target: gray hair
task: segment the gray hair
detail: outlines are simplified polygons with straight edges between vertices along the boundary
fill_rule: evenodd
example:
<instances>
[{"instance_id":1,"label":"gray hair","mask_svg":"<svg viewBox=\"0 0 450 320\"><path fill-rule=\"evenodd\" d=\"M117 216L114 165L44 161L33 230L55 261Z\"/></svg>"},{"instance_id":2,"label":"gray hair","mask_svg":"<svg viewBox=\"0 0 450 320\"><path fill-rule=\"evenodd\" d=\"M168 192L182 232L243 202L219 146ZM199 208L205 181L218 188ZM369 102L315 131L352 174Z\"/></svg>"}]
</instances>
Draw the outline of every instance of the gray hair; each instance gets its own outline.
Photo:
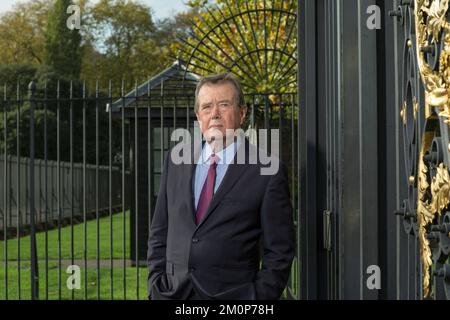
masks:
<instances>
[{"instance_id":1,"label":"gray hair","mask_svg":"<svg viewBox=\"0 0 450 320\"><path fill-rule=\"evenodd\" d=\"M245 106L245 99L243 91L241 86L239 80L235 78L232 74L228 73L222 73L220 74L215 74L206 76L201 78L196 87L195 94L195 103L194 108L195 112L198 112L198 95L200 90L204 85L209 84L217 84L228 83L232 84L235 90L235 96L236 102L240 108Z\"/></svg>"}]
</instances>

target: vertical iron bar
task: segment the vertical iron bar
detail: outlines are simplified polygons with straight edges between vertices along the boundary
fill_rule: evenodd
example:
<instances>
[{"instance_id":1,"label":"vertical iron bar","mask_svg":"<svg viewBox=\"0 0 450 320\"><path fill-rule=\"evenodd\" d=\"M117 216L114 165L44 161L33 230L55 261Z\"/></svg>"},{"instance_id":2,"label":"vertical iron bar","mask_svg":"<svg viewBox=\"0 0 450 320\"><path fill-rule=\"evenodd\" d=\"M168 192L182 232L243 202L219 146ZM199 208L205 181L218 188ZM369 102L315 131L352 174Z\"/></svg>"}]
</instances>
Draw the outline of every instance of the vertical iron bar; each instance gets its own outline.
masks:
<instances>
[{"instance_id":1,"label":"vertical iron bar","mask_svg":"<svg viewBox=\"0 0 450 320\"><path fill-rule=\"evenodd\" d=\"M71 209L70 214L70 223L71 245L71 265L74 265L74 218L74 186L73 188L74 180L73 155L73 149L74 145L73 140L73 83L74 82L70 81L70 107L69 131L70 129L69 135L70 143L69 141L70 155L70 182L69 186L70 194L70 205ZM71 290L71 297L74 301L74 290Z\"/></svg>"},{"instance_id":2,"label":"vertical iron bar","mask_svg":"<svg viewBox=\"0 0 450 320\"><path fill-rule=\"evenodd\" d=\"M292 94L290 95L291 101L291 157L291 193L292 201L294 212L297 212L297 206L295 188L295 172L296 174L295 167L295 134L294 111L294 95ZM297 287L293 287L298 281L293 281L292 290L293 288L294 296L297 300L299 298L298 293ZM290 273L296 280L296 274L297 274L296 270L298 267L298 263L296 268L294 268L294 273ZM293 218L294 220L294 225L297 229L298 222L294 214Z\"/></svg>"},{"instance_id":3,"label":"vertical iron bar","mask_svg":"<svg viewBox=\"0 0 450 320\"><path fill-rule=\"evenodd\" d=\"M164 158L164 79L162 79L161 82L161 93L160 91L161 97L160 116L160 143L161 152L160 153L160 171L162 171Z\"/></svg>"},{"instance_id":4,"label":"vertical iron bar","mask_svg":"<svg viewBox=\"0 0 450 320\"><path fill-rule=\"evenodd\" d=\"M83 252L84 256L84 299L87 300L87 241L87 216L86 218L87 210L87 206L86 202L87 197L86 188L87 183L86 180L86 159L87 155L86 150L86 83L84 80L83 85L83 143L83 201L83 210L84 244L84 248Z\"/></svg>"},{"instance_id":5,"label":"vertical iron bar","mask_svg":"<svg viewBox=\"0 0 450 320\"><path fill-rule=\"evenodd\" d=\"M60 109L61 108L60 101L60 82L58 79L57 86L57 199L58 221L58 297L61 301L61 220L62 216L61 207L61 170L60 157L61 159L60 140Z\"/></svg>"},{"instance_id":6,"label":"vertical iron bar","mask_svg":"<svg viewBox=\"0 0 450 320\"><path fill-rule=\"evenodd\" d=\"M100 240L100 233L99 210L99 193L98 189L99 185L99 107L98 103L99 97L99 83L97 79L96 84L96 107L95 111L96 131L96 157L95 180L95 187L96 219L97 248L96 253L97 277L97 299L100 300Z\"/></svg>"},{"instance_id":7,"label":"vertical iron bar","mask_svg":"<svg viewBox=\"0 0 450 320\"><path fill-rule=\"evenodd\" d=\"M148 162L147 160L148 166L148 211L149 209L148 216L148 230L150 230L152 214L153 194L153 185L152 172L151 168L152 168L151 154L152 150L151 131L151 93L150 82L148 82L147 85L148 107L148 111L147 128L148 128L147 135L147 140Z\"/></svg>"},{"instance_id":8,"label":"vertical iron bar","mask_svg":"<svg viewBox=\"0 0 450 320\"><path fill-rule=\"evenodd\" d=\"M414 283L415 281L414 290L415 294L414 296L414 300L420 300L421 296L419 293L418 286L418 276L417 276L420 270L419 259L419 255L417 254L420 249L418 247L418 239L416 236L414 239L414 252L415 272Z\"/></svg>"},{"instance_id":9,"label":"vertical iron bar","mask_svg":"<svg viewBox=\"0 0 450 320\"><path fill-rule=\"evenodd\" d=\"M255 106L256 108L255 103L255 95L252 95L252 101L251 118L251 125L252 129L255 129Z\"/></svg>"},{"instance_id":10,"label":"vertical iron bar","mask_svg":"<svg viewBox=\"0 0 450 320\"><path fill-rule=\"evenodd\" d=\"M109 158L108 177L109 185L108 183L109 193L109 215L110 231L109 229L110 235L110 292L111 300L115 299L114 298L113 293L113 236L113 230L112 207L112 115L111 108L109 108L108 117L108 152ZM113 99L112 98L112 83L109 79L109 96L110 106L112 106Z\"/></svg>"},{"instance_id":11,"label":"vertical iron bar","mask_svg":"<svg viewBox=\"0 0 450 320\"><path fill-rule=\"evenodd\" d=\"M411 294L410 290L411 284L411 274L414 272L411 267L410 249L411 245L411 235L407 235L407 272L404 274L407 275L407 287L406 294L407 300L411 300Z\"/></svg>"},{"instance_id":12,"label":"vertical iron bar","mask_svg":"<svg viewBox=\"0 0 450 320\"><path fill-rule=\"evenodd\" d=\"M139 155L138 150L138 115L137 92L137 86L135 89L135 105L134 109L135 123L135 155L134 153L135 159L135 210L134 214L135 218L135 246L136 280L136 292L137 300L139 300L139 260L138 239L138 211L139 213L138 206L138 176L139 178L138 171L139 171L138 166L139 163L138 158Z\"/></svg>"},{"instance_id":13,"label":"vertical iron bar","mask_svg":"<svg viewBox=\"0 0 450 320\"><path fill-rule=\"evenodd\" d=\"M34 112L35 104L34 97L36 86L33 80L29 85L28 90L29 88L30 116L30 152L29 175L30 209L30 232L31 246L30 250L31 254L31 296L33 301L39 298L39 283L38 266L36 246L35 211L35 203L34 195L35 197L34 186L34 169L35 147L35 125Z\"/></svg>"},{"instance_id":14,"label":"vertical iron bar","mask_svg":"<svg viewBox=\"0 0 450 320\"><path fill-rule=\"evenodd\" d=\"M176 130L176 119L177 105L177 101L176 97L173 97L174 101L173 108L173 130ZM171 134L169 131L169 135Z\"/></svg>"},{"instance_id":15,"label":"vertical iron bar","mask_svg":"<svg viewBox=\"0 0 450 320\"><path fill-rule=\"evenodd\" d=\"M295 151L296 153L295 146L295 136L294 107L294 95L292 94L290 95L291 99L291 156L292 176L292 180L291 193L293 198L294 210L296 210L296 197L294 192L295 180L295 164L294 166L295 160Z\"/></svg>"},{"instance_id":16,"label":"vertical iron bar","mask_svg":"<svg viewBox=\"0 0 450 320\"><path fill-rule=\"evenodd\" d=\"M4 261L5 275L4 280L5 288L5 300L8 300L8 245L7 228L8 196L8 175L7 158L8 154L7 149L7 128L8 130L7 121L7 114L8 110L7 105L6 83L4 86L4 110L3 114L4 118L4 170L4 201L3 224L3 229L4 251Z\"/></svg>"},{"instance_id":17,"label":"vertical iron bar","mask_svg":"<svg viewBox=\"0 0 450 320\"><path fill-rule=\"evenodd\" d=\"M252 134L254 133L255 141L256 146L259 146L259 135L256 129L257 124L255 124L255 115L258 102L255 98L255 96L253 93L252 98L252 104L251 117L251 121L252 129L254 130Z\"/></svg>"},{"instance_id":18,"label":"vertical iron bar","mask_svg":"<svg viewBox=\"0 0 450 320\"><path fill-rule=\"evenodd\" d=\"M51 197L50 206L50 210L52 223L54 222L55 216L54 218L55 208L55 202L56 198L55 191L55 184L56 186L55 179L55 161L51 161L52 166L51 167L51 182L52 180L51 187L51 192L50 199Z\"/></svg>"},{"instance_id":19,"label":"vertical iron bar","mask_svg":"<svg viewBox=\"0 0 450 320\"><path fill-rule=\"evenodd\" d=\"M187 103L186 114L187 112L186 117L186 127L189 132L190 128L190 97L187 97Z\"/></svg>"},{"instance_id":20,"label":"vertical iron bar","mask_svg":"<svg viewBox=\"0 0 450 320\"><path fill-rule=\"evenodd\" d=\"M297 160L296 164L297 170L297 190L296 194L297 198L297 208L294 214L296 218L297 224L295 231L298 237L297 242L298 246L296 251L297 257L294 259L297 263L297 268L296 273L298 281L297 280L298 299L303 299L309 295L305 292L307 289L307 285L300 285L300 282L305 278L303 274L306 268L300 264L300 249L303 248L303 243L301 242L303 238L300 231L306 228L300 229L301 221L302 223L300 214L301 208L301 189L300 191L302 169L301 168L303 154L302 156L301 141L302 135L300 127L302 122L300 109L301 103L300 97L303 95L306 101L305 92L300 92L300 80L297 83L297 95L296 99L297 103L297 120L296 124L297 132L296 138L297 142L296 144L297 150ZM301 51L304 49L300 45L297 50L300 56ZM297 69L298 75L298 79L300 79L300 63ZM300 16L301 9L299 4L296 12ZM299 30L301 25L302 24L297 23ZM298 30L297 34L300 38L300 33ZM307 264L307 260L301 263ZM306 57L302 57L300 59L306 59Z\"/></svg>"},{"instance_id":21,"label":"vertical iron bar","mask_svg":"<svg viewBox=\"0 0 450 320\"><path fill-rule=\"evenodd\" d=\"M45 201L45 253L45 299L48 300L48 283L49 285L48 276L48 186L48 157L47 134L47 82L45 82L44 89L44 169ZM53 185L53 179L52 182Z\"/></svg>"},{"instance_id":22,"label":"vertical iron bar","mask_svg":"<svg viewBox=\"0 0 450 320\"><path fill-rule=\"evenodd\" d=\"M328 162L331 157L331 152L332 130L330 130L331 120L331 108L327 107L324 113L325 131L324 129L325 140L324 157L326 165L325 168L326 182L325 192L327 196L324 200L324 204L328 210L332 210L331 201L333 194L333 187L331 182L330 184L330 175ZM327 249L326 256L326 280L327 286L326 295L327 299L331 299L331 291L332 287L331 280L331 274L332 270L331 268L332 254L329 250L328 244L326 244ZM324 45L324 69L328 71L330 68L329 61L330 47L329 42L331 42L330 38L329 28L331 24L327 24L324 28L324 38L326 39ZM327 74L326 79L326 87L332 88L332 76ZM326 93L324 100L326 105L330 105L330 102ZM329 15L329 6L325 10L326 14ZM285 62L289 61L287 58ZM284 73L283 75L280 79L284 77ZM328 232L325 229L324 232ZM331 242L331 239L327 240Z\"/></svg>"},{"instance_id":23,"label":"vertical iron bar","mask_svg":"<svg viewBox=\"0 0 450 320\"><path fill-rule=\"evenodd\" d=\"M264 26L264 45L265 51L264 49L265 59L264 64L265 70L265 74L266 86L268 83L268 54L267 47L268 49L267 42L267 26L266 7L266 0L264 0L263 3L263 8Z\"/></svg>"},{"instance_id":24,"label":"vertical iron bar","mask_svg":"<svg viewBox=\"0 0 450 320\"><path fill-rule=\"evenodd\" d=\"M282 144L283 138L283 132L282 134L283 128L283 112L282 107L283 109L283 104L282 95L280 94L277 96L279 97L279 101L278 105L279 109L279 142L278 142L280 150L279 148L280 155L279 153L279 159L283 159L282 156L283 154L282 150L283 150Z\"/></svg>"},{"instance_id":25,"label":"vertical iron bar","mask_svg":"<svg viewBox=\"0 0 450 320\"><path fill-rule=\"evenodd\" d=\"M38 194L39 202L39 209L37 212L37 222L40 223L43 221L42 216L42 200L43 196L42 187L42 159L39 158L38 161L38 165L37 165L39 176L38 174L38 179L39 181L37 185L39 186Z\"/></svg>"},{"instance_id":26,"label":"vertical iron bar","mask_svg":"<svg viewBox=\"0 0 450 320\"><path fill-rule=\"evenodd\" d=\"M125 158L126 160L125 153L125 102L123 98L124 96L124 85L122 81L121 92L122 99L121 118L121 123L122 133L121 131L122 139L122 211L123 215L122 220L122 241L123 263L123 282L124 300L126 300L126 221L125 198Z\"/></svg>"},{"instance_id":27,"label":"vertical iron bar","mask_svg":"<svg viewBox=\"0 0 450 320\"><path fill-rule=\"evenodd\" d=\"M21 300L21 239L20 234L21 214L21 210L20 173L20 167L21 165L20 156L20 109L21 105L20 100L20 89L19 82L17 82L17 102L16 125L16 156L17 172L16 181L17 185L16 194L16 199L17 229L17 268L18 276L17 280L18 284L18 300Z\"/></svg>"},{"instance_id":28,"label":"vertical iron bar","mask_svg":"<svg viewBox=\"0 0 450 320\"><path fill-rule=\"evenodd\" d=\"M25 158L24 160L25 166L25 185L27 186L25 192L25 207L24 212L25 220L24 222L29 224L30 223L27 219L31 218L30 217L29 204L30 204L29 199L29 190L28 186L29 176L28 178L29 170L29 158ZM12 204L10 204L9 221L12 222ZM12 181L12 174L10 171L10 181ZM10 200L10 201L14 201L11 193ZM28 147L28 154L29 152L29 145Z\"/></svg>"},{"instance_id":29,"label":"vertical iron bar","mask_svg":"<svg viewBox=\"0 0 450 320\"><path fill-rule=\"evenodd\" d=\"M265 146L268 153L268 154L271 153L269 141L270 141L270 133L269 129L270 125L269 114L268 97L267 94L265 94L263 95L264 99L264 124L266 131L267 129L265 138L266 140L266 146Z\"/></svg>"}]
</instances>

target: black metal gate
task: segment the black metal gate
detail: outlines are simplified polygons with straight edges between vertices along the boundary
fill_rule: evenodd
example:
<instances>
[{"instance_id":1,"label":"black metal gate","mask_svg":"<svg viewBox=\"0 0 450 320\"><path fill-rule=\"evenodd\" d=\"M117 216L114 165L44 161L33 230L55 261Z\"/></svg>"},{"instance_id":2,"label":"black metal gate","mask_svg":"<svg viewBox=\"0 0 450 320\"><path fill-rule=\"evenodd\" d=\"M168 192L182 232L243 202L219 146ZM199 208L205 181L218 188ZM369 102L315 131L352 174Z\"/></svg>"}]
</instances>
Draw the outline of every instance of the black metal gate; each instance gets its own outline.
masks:
<instances>
[{"instance_id":1,"label":"black metal gate","mask_svg":"<svg viewBox=\"0 0 450 320\"><path fill-rule=\"evenodd\" d=\"M385 1L320 0L322 1L300 1L299 14L300 64L300 109L301 185L305 186L300 198L300 208L302 231L302 259L301 285L303 298L346 299L449 299L449 271L448 260L450 235L448 231L449 221L448 155L450 151L448 129L448 96L449 14L448 1L433 1L411 0ZM367 20L378 12L380 28L369 28ZM379 283L375 281L377 274L381 277Z\"/></svg>"},{"instance_id":2,"label":"black metal gate","mask_svg":"<svg viewBox=\"0 0 450 320\"><path fill-rule=\"evenodd\" d=\"M289 169L290 189L295 213L299 212L298 128L299 110L296 82L297 62L295 1L246 1L237 9L231 1L212 11L200 30L201 38L193 34L190 40L184 40L189 59L184 61L182 54L172 66L141 84L128 85L129 94L125 92L126 82L112 80L108 83L49 80L29 83L28 92L21 82L17 87L5 84L0 102L0 166L0 299L147 299L147 277L146 256L149 225L156 200L164 155L175 142L170 139L175 128L193 129L195 119L193 91L198 78L186 65L209 73L223 71L210 68L211 63L237 75L246 87L246 101L250 113L244 129L279 129L280 156ZM299 251L298 249L289 284L285 298L299 298ZM234 31L239 33L243 43L230 41L231 53L218 42ZM211 47L218 47L226 61L219 61L211 52ZM258 143L257 134L249 138ZM299 216L295 214L295 223L299 226ZM192 39L199 42L192 47ZM237 30L243 24L245 29Z\"/></svg>"},{"instance_id":3,"label":"black metal gate","mask_svg":"<svg viewBox=\"0 0 450 320\"><path fill-rule=\"evenodd\" d=\"M448 254L450 253L449 214L447 210L449 204L448 173L450 146L449 142L448 111L449 60L450 30L448 23L450 16L448 1L401 1L390 14L395 20L397 39L397 49L401 56L399 63L400 104L398 113L402 129L399 133L400 144L403 148L404 169L400 176L403 182L400 196L404 199L397 213L400 217L404 232L400 237L399 250L400 260L410 271L410 277L400 277L401 286L407 288L407 292L403 293L404 297L417 298L450 299Z\"/></svg>"},{"instance_id":4,"label":"black metal gate","mask_svg":"<svg viewBox=\"0 0 450 320\"><path fill-rule=\"evenodd\" d=\"M279 0L252 9L253 1L244 2L248 7L238 11L225 3L205 20L191 40L185 40L185 57L182 53L179 60L188 67L177 80L185 80L188 72L208 73L227 70L239 76L247 88L246 100L251 111L247 125L251 128L280 129L281 157L288 164L297 229L297 252L286 297L306 299L449 299L450 212L449 163L449 67L450 47L449 2L444 0L298 0L297 15L292 2ZM129 94L109 84L89 90L81 83L54 84L50 87L30 85L27 97L20 87L14 92L3 89L1 129L1 193L0 298L97 299L146 299L146 270L138 268L143 257L161 161L170 146L170 132L177 127L189 128L194 119L192 93L179 91L194 88L185 83L172 89L169 77L138 86ZM77 282L67 281L75 265L82 268L81 290L66 289ZM367 19L379 9L380 29L369 29ZM268 26L285 27L283 38L272 37ZM230 32L237 32L242 41L234 42L226 39ZM247 25L246 30L232 29L235 22ZM220 39L228 41L231 52L223 49ZM291 41L296 32L300 41Z\"/></svg>"}]
</instances>

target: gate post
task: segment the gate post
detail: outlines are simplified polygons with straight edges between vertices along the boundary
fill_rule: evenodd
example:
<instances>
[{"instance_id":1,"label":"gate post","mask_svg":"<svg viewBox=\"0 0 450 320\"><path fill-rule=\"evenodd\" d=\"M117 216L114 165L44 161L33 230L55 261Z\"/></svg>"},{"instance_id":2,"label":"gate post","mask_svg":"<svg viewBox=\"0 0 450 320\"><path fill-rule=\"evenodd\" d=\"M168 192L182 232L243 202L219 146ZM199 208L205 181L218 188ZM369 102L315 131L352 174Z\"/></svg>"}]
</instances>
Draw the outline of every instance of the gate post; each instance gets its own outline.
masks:
<instances>
[{"instance_id":1,"label":"gate post","mask_svg":"<svg viewBox=\"0 0 450 320\"><path fill-rule=\"evenodd\" d=\"M317 209L317 193L316 189L317 173L316 158L317 144L317 132L316 124L317 120L316 67L316 0L303 0L298 2L298 78L299 137L298 141L299 159L299 175L298 179L299 183L298 193L299 205L298 220L300 224L297 228L299 243L297 254L299 262L300 299L318 299L318 275L327 270L319 270L318 260Z\"/></svg>"}]
</instances>

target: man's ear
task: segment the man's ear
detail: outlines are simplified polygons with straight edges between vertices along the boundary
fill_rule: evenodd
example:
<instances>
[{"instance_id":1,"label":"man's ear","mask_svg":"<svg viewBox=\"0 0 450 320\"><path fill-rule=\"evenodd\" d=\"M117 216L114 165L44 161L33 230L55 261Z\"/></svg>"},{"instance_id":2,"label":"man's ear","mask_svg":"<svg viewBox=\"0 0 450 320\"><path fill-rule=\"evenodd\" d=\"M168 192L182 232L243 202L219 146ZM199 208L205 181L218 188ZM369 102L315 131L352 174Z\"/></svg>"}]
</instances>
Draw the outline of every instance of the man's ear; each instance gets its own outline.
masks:
<instances>
[{"instance_id":1,"label":"man's ear","mask_svg":"<svg viewBox=\"0 0 450 320\"><path fill-rule=\"evenodd\" d=\"M198 124L201 131L203 131L202 124L201 119L200 121L198 112L195 112Z\"/></svg>"},{"instance_id":2,"label":"man's ear","mask_svg":"<svg viewBox=\"0 0 450 320\"><path fill-rule=\"evenodd\" d=\"M240 114L241 118L240 125L241 125L245 122L247 113L247 107L245 106L243 107L241 107Z\"/></svg>"}]
</instances>

